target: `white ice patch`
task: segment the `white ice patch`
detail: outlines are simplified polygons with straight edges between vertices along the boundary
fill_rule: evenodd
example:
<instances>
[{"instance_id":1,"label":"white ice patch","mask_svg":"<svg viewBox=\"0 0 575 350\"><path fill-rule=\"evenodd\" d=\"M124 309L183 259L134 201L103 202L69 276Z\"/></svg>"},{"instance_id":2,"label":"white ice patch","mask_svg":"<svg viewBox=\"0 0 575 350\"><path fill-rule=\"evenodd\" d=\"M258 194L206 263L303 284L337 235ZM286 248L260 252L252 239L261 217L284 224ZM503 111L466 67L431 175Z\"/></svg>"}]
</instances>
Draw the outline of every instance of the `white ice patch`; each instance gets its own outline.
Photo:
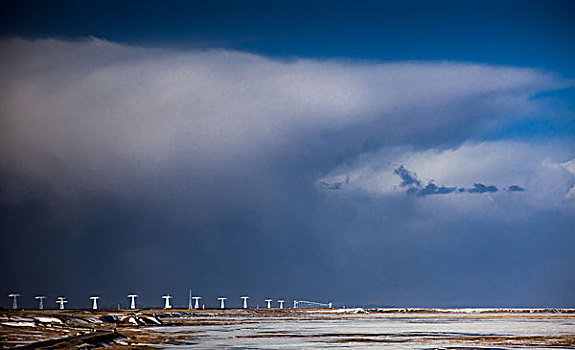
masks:
<instances>
[{"instance_id":1,"label":"white ice patch","mask_svg":"<svg viewBox=\"0 0 575 350\"><path fill-rule=\"evenodd\" d=\"M347 314L352 314L367 313L367 311L363 308L343 308L341 309L332 309L312 310L306 311L306 313L322 313L322 314L326 313Z\"/></svg>"},{"instance_id":2,"label":"white ice patch","mask_svg":"<svg viewBox=\"0 0 575 350\"><path fill-rule=\"evenodd\" d=\"M64 323L59 319L55 317L36 317L34 318L37 322L44 323L56 323L60 324Z\"/></svg>"},{"instance_id":3,"label":"white ice patch","mask_svg":"<svg viewBox=\"0 0 575 350\"><path fill-rule=\"evenodd\" d=\"M150 321L159 325L162 324L158 319L152 316L143 316L142 319L149 321Z\"/></svg>"},{"instance_id":4,"label":"white ice patch","mask_svg":"<svg viewBox=\"0 0 575 350\"><path fill-rule=\"evenodd\" d=\"M34 327L37 325L33 322L17 321L13 321L15 322L5 322L1 323L2 325L16 327Z\"/></svg>"}]
</instances>

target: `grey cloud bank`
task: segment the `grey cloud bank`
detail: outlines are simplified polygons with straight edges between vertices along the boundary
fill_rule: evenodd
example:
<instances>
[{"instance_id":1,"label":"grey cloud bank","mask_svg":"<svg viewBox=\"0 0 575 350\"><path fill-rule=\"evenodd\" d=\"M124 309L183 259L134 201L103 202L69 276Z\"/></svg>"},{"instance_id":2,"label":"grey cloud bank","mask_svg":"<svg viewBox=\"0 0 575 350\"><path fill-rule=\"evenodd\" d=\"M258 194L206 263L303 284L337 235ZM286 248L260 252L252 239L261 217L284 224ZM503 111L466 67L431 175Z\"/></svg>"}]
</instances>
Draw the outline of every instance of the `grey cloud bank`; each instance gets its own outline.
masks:
<instances>
[{"instance_id":1,"label":"grey cloud bank","mask_svg":"<svg viewBox=\"0 0 575 350\"><path fill-rule=\"evenodd\" d=\"M150 170L187 160L203 168L226 162L248 161L253 158L291 151L316 137L324 137L330 141L329 147L356 147L369 136L389 144L400 144L417 139L448 142L440 129L461 128L461 133L470 132L486 114L496 115L498 124L515 119L518 110L527 115L538 109L537 102L527 100L534 92L561 87L565 83L550 74L527 69L455 63L392 63L386 64L344 63L333 61L296 60L285 63L246 53L218 50L188 52L128 47L96 39L81 42L12 40L2 42L2 130L3 168L17 168L31 176L49 178L56 184L77 171L89 181L92 173L100 183L108 177L106 169L131 165L141 171L150 165ZM56 158L61 167L52 166Z\"/></svg>"},{"instance_id":2,"label":"grey cloud bank","mask_svg":"<svg viewBox=\"0 0 575 350\"><path fill-rule=\"evenodd\" d=\"M187 51L131 47L96 39L78 41L14 39L0 42L0 119L0 165L3 247L14 247L1 256L3 291L7 288L33 293L82 295L93 293L123 296L138 289L144 304L156 302L146 295L169 292L186 300L188 287L207 297L221 294L307 298L346 303L446 306L469 305L569 305L573 303L572 247L574 164L571 145L559 142L537 145L509 140L473 142L495 128L551 112L544 99L530 98L535 94L569 85L569 81L546 71L455 62L403 62L387 63L300 59L282 61L243 52L221 50ZM486 192L462 195L404 196L409 187L435 194L449 191ZM490 256L490 264L480 262Z\"/></svg>"}]
</instances>

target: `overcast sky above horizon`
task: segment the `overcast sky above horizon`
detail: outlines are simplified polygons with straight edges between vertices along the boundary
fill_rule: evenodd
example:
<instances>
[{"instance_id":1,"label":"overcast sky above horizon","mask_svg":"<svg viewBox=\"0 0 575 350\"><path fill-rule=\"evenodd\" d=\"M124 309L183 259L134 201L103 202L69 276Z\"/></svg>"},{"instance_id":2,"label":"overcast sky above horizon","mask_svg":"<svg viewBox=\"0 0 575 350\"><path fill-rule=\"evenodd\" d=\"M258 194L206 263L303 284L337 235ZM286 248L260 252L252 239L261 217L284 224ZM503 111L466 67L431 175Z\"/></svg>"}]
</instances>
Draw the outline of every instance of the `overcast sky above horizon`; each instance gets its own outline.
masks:
<instances>
[{"instance_id":1,"label":"overcast sky above horizon","mask_svg":"<svg viewBox=\"0 0 575 350\"><path fill-rule=\"evenodd\" d=\"M251 295L254 306L267 298L316 300L348 305L448 307L568 307L575 305L575 130L575 3L568 1L395 2L379 1L249 1L245 2L147 1L23 1L2 6L3 20L0 24L0 244L0 293L21 292L23 306L35 307L34 295L68 296L71 307L90 307L89 295L99 294L104 307L128 302L127 293L139 293L142 305L160 306L163 293L173 294L176 306L186 306L188 290L205 298L206 306L217 306L216 296L227 295L231 306L241 306L240 295ZM3 296L0 305L8 307L12 301Z\"/></svg>"}]
</instances>

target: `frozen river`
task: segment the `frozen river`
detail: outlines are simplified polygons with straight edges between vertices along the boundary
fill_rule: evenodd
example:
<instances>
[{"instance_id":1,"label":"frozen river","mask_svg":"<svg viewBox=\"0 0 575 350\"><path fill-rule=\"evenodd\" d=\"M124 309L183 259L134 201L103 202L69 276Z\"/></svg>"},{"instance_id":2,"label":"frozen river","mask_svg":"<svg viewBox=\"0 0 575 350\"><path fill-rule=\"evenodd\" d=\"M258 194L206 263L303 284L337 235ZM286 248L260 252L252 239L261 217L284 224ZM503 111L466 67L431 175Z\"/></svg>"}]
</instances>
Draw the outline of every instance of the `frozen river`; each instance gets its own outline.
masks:
<instances>
[{"instance_id":1,"label":"frozen river","mask_svg":"<svg viewBox=\"0 0 575 350\"><path fill-rule=\"evenodd\" d=\"M171 334L178 345L164 346L182 349L212 349L216 348L231 349L322 349L333 348L376 349L515 349L522 348L537 349L551 346L555 348L575 348L575 318L571 315L539 314L535 315L507 314L370 314L360 315L301 317L259 317L214 316L201 319L206 323L195 325L152 328L155 332Z\"/></svg>"}]
</instances>

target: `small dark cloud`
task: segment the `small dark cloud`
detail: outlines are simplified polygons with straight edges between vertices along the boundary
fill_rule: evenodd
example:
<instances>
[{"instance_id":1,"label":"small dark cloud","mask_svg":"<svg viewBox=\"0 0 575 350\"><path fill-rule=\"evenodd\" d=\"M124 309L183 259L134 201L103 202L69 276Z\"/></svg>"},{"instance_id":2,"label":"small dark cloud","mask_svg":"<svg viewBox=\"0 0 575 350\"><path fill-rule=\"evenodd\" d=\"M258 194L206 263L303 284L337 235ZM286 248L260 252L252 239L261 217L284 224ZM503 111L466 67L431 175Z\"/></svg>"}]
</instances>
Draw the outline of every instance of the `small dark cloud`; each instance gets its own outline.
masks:
<instances>
[{"instance_id":1,"label":"small dark cloud","mask_svg":"<svg viewBox=\"0 0 575 350\"><path fill-rule=\"evenodd\" d=\"M343 183L344 182L327 183L329 182L321 181L320 183L323 188L330 190L341 190Z\"/></svg>"},{"instance_id":2,"label":"small dark cloud","mask_svg":"<svg viewBox=\"0 0 575 350\"><path fill-rule=\"evenodd\" d=\"M526 190L524 188L517 185L512 185L508 187L507 191L510 192L522 192Z\"/></svg>"},{"instance_id":3,"label":"small dark cloud","mask_svg":"<svg viewBox=\"0 0 575 350\"><path fill-rule=\"evenodd\" d=\"M410 186L421 187L421 183L417 178L416 174L411 172L408 170L402 165L393 171L395 174L399 175L402 180L401 186L403 187L407 186L412 187Z\"/></svg>"},{"instance_id":4,"label":"small dark cloud","mask_svg":"<svg viewBox=\"0 0 575 350\"><path fill-rule=\"evenodd\" d=\"M407 194L424 197L430 195L437 195L455 193L493 193L499 191L497 187L493 185L487 185L480 183L476 183L470 188L446 186L444 185L437 185L431 181L424 186L421 181L417 178L416 174L410 171L402 165L395 169L394 174L398 175L402 179L401 186L409 188L406 191ZM526 189L516 185L510 185L507 190L509 192L520 192ZM336 183L329 186L337 185ZM341 183L337 184L341 187Z\"/></svg>"},{"instance_id":5,"label":"small dark cloud","mask_svg":"<svg viewBox=\"0 0 575 350\"><path fill-rule=\"evenodd\" d=\"M329 190L341 190L343 185L346 184L346 185L349 184L349 174L347 174L345 180L346 181L330 182L324 181L320 181L320 186L321 184L322 188Z\"/></svg>"},{"instance_id":6,"label":"small dark cloud","mask_svg":"<svg viewBox=\"0 0 575 350\"><path fill-rule=\"evenodd\" d=\"M417 191L417 195L419 196L423 196L441 194L448 194L453 192L457 189L454 187L438 186L432 182L431 182L421 189Z\"/></svg>"},{"instance_id":7,"label":"small dark cloud","mask_svg":"<svg viewBox=\"0 0 575 350\"><path fill-rule=\"evenodd\" d=\"M464 189L464 192L473 193L483 193L490 192L490 193L498 191L497 187L492 185L487 186L483 184L479 183L475 183L473 187L471 188Z\"/></svg>"}]
</instances>

